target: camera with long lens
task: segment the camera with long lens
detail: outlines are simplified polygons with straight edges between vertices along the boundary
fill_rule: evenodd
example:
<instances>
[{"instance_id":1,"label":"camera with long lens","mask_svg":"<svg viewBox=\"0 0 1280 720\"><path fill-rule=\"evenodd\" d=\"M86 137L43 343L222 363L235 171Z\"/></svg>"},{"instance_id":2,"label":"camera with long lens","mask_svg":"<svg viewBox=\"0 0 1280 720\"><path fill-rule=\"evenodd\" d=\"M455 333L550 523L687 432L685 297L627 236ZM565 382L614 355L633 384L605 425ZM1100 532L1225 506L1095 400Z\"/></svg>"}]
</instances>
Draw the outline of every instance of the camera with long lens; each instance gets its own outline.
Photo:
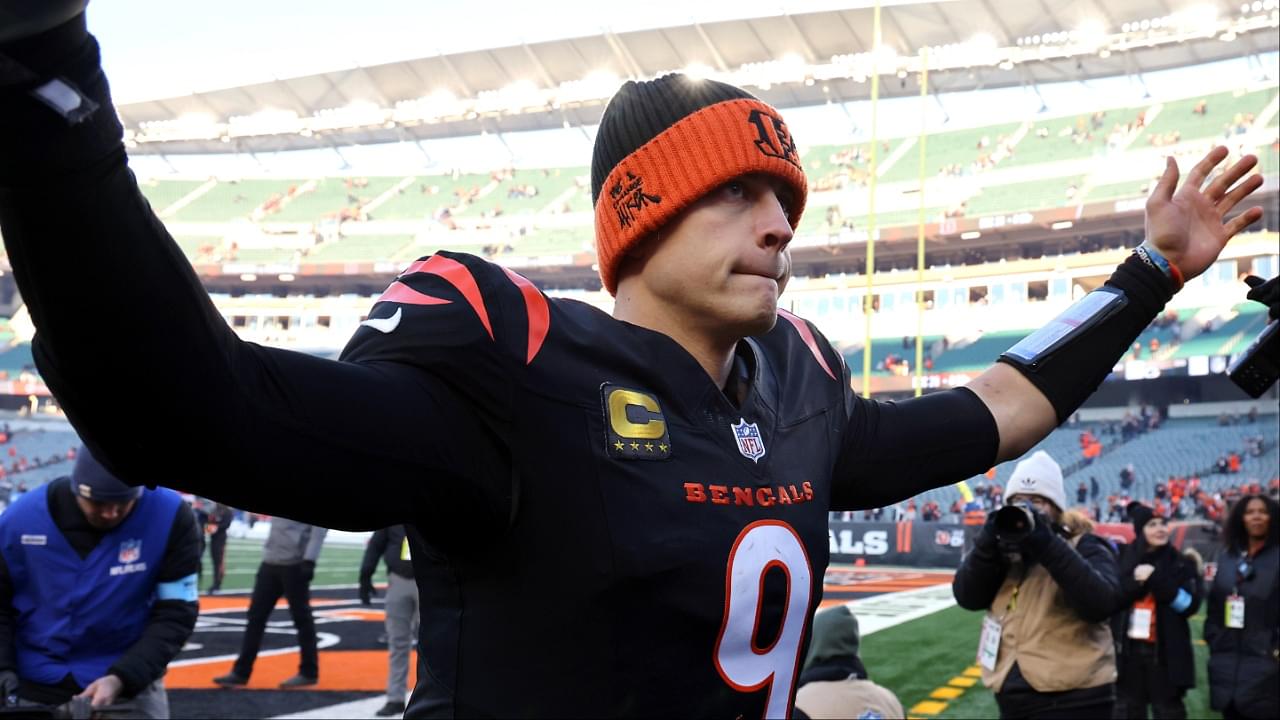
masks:
<instances>
[{"instance_id":1,"label":"camera with long lens","mask_svg":"<svg viewBox=\"0 0 1280 720\"><path fill-rule=\"evenodd\" d=\"M1228 367L1227 374L1232 381L1252 397L1256 398L1262 395L1280 379L1280 278L1272 278L1266 281L1250 275L1245 282L1251 286L1247 298L1268 306L1270 322L1253 341Z\"/></svg>"},{"instance_id":2,"label":"camera with long lens","mask_svg":"<svg viewBox=\"0 0 1280 720\"><path fill-rule=\"evenodd\" d=\"M1001 507L994 515L994 526L997 537L1002 543L1015 544L1019 542L1033 531L1035 527L1035 513L1029 503L1015 503Z\"/></svg>"}]
</instances>

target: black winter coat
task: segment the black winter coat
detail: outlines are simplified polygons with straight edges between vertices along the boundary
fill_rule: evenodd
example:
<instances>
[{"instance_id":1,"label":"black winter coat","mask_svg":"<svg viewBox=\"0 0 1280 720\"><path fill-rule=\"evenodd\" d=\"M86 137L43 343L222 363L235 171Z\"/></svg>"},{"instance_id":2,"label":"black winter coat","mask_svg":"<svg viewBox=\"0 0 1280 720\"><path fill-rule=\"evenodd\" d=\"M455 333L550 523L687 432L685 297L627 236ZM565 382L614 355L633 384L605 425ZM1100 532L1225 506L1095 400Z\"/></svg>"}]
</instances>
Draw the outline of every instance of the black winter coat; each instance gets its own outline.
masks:
<instances>
[{"instance_id":1,"label":"black winter coat","mask_svg":"<svg viewBox=\"0 0 1280 720\"><path fill-rule=\"evenodd\" d=\"M1150 592L1157 603L1155 612L1157 658L1165 682L1172 687L1185 688L1195 687L1194 657L1188 620L1199 610L1202 599L1202 586L1196 564L1169 545L1149 552L1144 543L1138 542L1124 547L1121 554L1119 581L1121 589L1120 605L1112 620L1112 629L1120 658L1127 654L1131 645L1144 641L1129 639L1128 634L1132 605ZM1142 563L1152 564L1155 569L1145 583L1138 583L1133 576L1133 568ZM1190 602L1180 612L1172 606L1179 595L1179 590L1186 592ZM1120 685L1126 684L1125 663L1118 662Z\"/></svg>"},{"instance_id":2,"label":"black winter coat","mask_svg":"<svg viewBox=\"0 0 1280 720\"><path fill-rule=\"evenodd\" d=\"M1240 553L1225 551L1219 555L1216 574L1209 593L1204 636L1210 652L1208 671L1211 708L1221 711L1233 702L1240 714L1255 718L1280 718L1280 546L1270 545L1251 560L1249 577L1239 578ZM1245 620L1243 629L1225 628L1225 601L1233 591L1238 592L1245 600Z\"/></svg>"}]
</instances>

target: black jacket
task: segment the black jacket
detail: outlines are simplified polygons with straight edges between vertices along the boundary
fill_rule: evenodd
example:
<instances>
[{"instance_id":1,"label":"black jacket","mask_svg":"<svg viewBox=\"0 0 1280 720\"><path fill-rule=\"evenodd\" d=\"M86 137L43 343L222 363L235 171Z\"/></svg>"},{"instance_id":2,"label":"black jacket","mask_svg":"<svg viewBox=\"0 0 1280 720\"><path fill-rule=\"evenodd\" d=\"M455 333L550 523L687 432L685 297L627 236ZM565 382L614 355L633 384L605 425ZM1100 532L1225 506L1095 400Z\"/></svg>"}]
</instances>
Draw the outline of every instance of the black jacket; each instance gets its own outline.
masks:
<instances>
[{"instance_id":1,"label":"black jacket","mask_svg":"<svg viewBox=\"0 0 1280 720\"><path fill-rule=\"evenodd\" d=\"M1074 549L1063 539L1056 535L1038 560L1063 590L1066 600L1083 619L1092 622L1108 619L1115 610L1120 597L1115 553L1107 541L1093 534L1084 534ZM953 581L953 593L959 605L967 610L985 610L989 608L1005 579L1011 562L993 545L976 545L965 558Z\"/></svg>"},{"instance_id":2,"label":"black jacket","mask_svg":"<svg viewBox=\"0 0 1280 720\"><path fill-rule=\"evenodd\" d=\"M360 571L360 583L371 582L380 557L386 562L388 571L407 579L414 579L413 565L410 559L404 556L405 543L408 542L405 527L399 524L374 531L367 544Z\"/></svg>"},{"instance_id":3,"label":"black jacket","mask_svg":"<svg viewBox=\"0 0 1280 720\"><path fill-rule=\"evenodd\" d=\"M1218 557L1216 574L1209 591L1204 637L1210 652L1208 671L1211 708L1221 711L1233 703L1238 711L1247 717L1272 718L1280 716L1280 546L1270 545L1251 560L1247 577L1241 578L1239 573L1242 556L1239 552L1223 551ZM1243 629L1225 628L1225 602L1233 592L1238 592L1245 600L1245 620Z\"/></svg>"},{"instance_id":4,"label":"black jacket","mask_svg":"<svg viewBox=\"0 0 1280 720\"><path fill-rule=\"evenodd\" d=\"M1129 653L1130 644L1144 642L1127 637L1133 604L1150 593L1156 602L1155 620L1157 654L1164 682L1177 688L1190 688L1195 686L1194 660L1188 619L1199 610L1202 599L1202 590L1198 570L1194 562L1169 545L1151 552L1141 542L1124 546L1121 555L1119 579L1121 589L1120 604L1111 622L1119 656ZM1144 563L1153 565L1155 569L1145 583L1138 583L1133 576L1133 568ZM1124 663L1119 663L1119 684L1127 682ZM1179 603L1179 590L1187 593ZM1175 602L1182 610L1174 609Z\"/></svg>"}]
</instances>

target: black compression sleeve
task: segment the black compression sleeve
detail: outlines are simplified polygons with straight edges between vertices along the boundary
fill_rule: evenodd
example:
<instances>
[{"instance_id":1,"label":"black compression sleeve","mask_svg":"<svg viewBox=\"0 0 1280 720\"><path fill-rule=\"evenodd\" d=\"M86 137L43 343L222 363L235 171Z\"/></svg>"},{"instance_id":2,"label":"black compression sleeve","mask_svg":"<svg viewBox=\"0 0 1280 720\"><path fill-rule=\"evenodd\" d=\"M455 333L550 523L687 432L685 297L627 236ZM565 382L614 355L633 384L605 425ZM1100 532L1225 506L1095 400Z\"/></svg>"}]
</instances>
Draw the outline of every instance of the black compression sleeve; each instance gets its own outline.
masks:
<instances>
[{"instance_id":1,"label":"black compression sleeve","mask_svg":"<svg viewBox=\"0 0 1280 720\"><path fill-rule=\"evenodd\" d=\"M1052 403L1059 423L1064 422L1099 386L1136 339L1173 296L1173 282L1166 276L1134 253L1118 266L1105 286L1122 297L1101 313L1031 359L1007 351L998 359L1020 371ZM1108 290L1097 290L1091 295Z\"/></svg>"},{"instance_id":2,"label":"black compression sleeve","mask_svg":"<svg viewBox=\"0 0 1280 720\"><path fill-rule=\"evenodd\" d=\"M999 441L998 429L989 408L968 388L956 388L898 402L875 402L855 398L833 482L832 510L852 510L886 506L928 490L965 479L986 471L995 464Z\"/></svg>"},{"instance_id":3,"label":"black compression sleeve","mask_svg":"<svg viewBox=\"0 0 1280 720\"><path fill-rule=\"evenodd\" d=\"M62 78L100 108L74 125L29 94L30 83L0 83L0 227L17 282L38 331L32 349L42 374L84 441L118 475L134 483L166 484L239 507L332 528L371 529L404 522L422 522L441 534L456 528L505 527L511 515L511 475L501 441L465 398L431 374L395 362L339 363L241 342L226 325L182 253L144 200L127 166L121 134L94 41L80 18L29 42L0 47L0 78L12 78L21 67L41 78ZM134 406L141 392L155 411L145 430L119 421L120 409Z\"/></svg>"}]
</instances>

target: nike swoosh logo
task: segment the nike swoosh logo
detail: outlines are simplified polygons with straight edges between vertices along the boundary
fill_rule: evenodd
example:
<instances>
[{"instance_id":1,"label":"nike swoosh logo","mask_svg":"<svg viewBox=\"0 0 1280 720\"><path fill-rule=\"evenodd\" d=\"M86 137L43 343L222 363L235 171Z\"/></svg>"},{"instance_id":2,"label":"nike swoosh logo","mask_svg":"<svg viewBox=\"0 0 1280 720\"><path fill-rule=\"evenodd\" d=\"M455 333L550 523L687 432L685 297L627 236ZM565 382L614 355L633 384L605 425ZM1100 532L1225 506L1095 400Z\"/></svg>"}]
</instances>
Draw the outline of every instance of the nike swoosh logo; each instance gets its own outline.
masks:
<instances>
[{"instance_id":1,"label":"nike swoosh logo","mask_svg":"<svg viewBox=\"0 0 1280 720\"><path fill-rule=\"evenodd\" d=\"M397 328L402 318L402 308L397 308L396 312L389 318L381 319L371 318L362 322L360 326L367 326L385 334L389 334Z\"/></svg>"}]
</instances>

